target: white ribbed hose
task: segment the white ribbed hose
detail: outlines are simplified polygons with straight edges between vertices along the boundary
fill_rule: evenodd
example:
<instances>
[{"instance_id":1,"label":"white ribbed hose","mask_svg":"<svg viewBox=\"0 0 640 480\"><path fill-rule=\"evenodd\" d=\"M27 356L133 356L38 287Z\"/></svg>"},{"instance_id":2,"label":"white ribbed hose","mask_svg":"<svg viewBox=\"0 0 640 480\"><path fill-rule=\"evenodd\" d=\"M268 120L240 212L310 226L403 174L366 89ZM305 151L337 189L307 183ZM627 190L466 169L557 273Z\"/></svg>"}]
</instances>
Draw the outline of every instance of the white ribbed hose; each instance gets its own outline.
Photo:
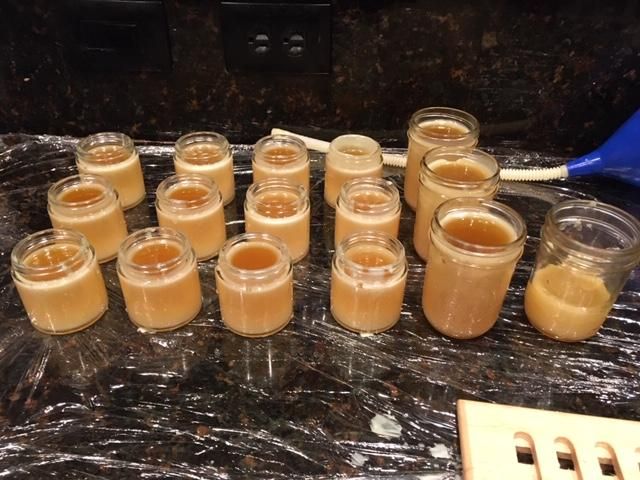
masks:
<instances>
[{"instance_id":1,"label":"white ribbed hose","mask_svg":"<svg viewBox=\"0 0 640 480\"><path fill-rule=\"evenodd\" d=\"M566 165L547 168L523 169L509 168L501 169L500 176L502 180L509 181L545 181L564 178L568 177L568 170ZM328 152L329 146L329 142L324 141L301 135L277 128L273 128L270 134L275 135L281 134L293 136L303 141L308 149L315 150L324 153ZM383 153L383 163L388 166L402 168L406 168L406 157L402 155Z\"/></svg>"}]
</instances>

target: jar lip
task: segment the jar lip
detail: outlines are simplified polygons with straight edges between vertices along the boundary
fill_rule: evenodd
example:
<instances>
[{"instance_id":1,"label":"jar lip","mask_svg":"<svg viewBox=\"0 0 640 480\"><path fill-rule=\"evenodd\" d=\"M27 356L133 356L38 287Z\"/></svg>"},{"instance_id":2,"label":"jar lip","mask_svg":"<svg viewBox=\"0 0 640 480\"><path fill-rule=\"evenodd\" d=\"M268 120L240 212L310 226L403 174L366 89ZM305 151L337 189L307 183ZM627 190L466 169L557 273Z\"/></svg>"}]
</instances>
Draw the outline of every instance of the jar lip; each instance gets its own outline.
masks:
<instances>
[{"instance_id":1,"label":"jar lip","mask_svg":"<svg viewBox=\"0 0 640 480\"><path fill-rule=\"evenodd\" d=\"M308 150L303 141L296 137L284 134L267 135L259 139L254 146L252 158L254 162L272 165L292 166L302 163L306 163L309 159L309 155ZM293 146L298 150L294 155L284 155L272 156L278 161L269 161L265 160L264 155L265 150L271 145L269 144L273 144L277 147L286 145Z\"/></svg>"},{"instance_id":2,"label":"jar lip","mask_svg":"<svg viewBox=\"0 0 640 480\"><path fill-rule=\"evenodd\" d=\"M399 192L395 184L388 179L376 177L359 177L346 181L342 186L336 204L336 208L343 206L348 210L357 214L369 216L383 214L390 212L400 211L401 207ZM388 200L382 203L369 205L367 210L356 211L356 202L352 196L360 190L381 192L388 197Z\"/></svg>"},{"instance_id":3,"label":"jar lip","mask_svg":"<svg viewBox=\"0 0 640 480\"><path fill-rule=\"evenodd\" d=\"M132 233L121 243L118 253L117 267L120 271L125 264L127 269L143 275L163 273L172 270L192 256L195 258L195 254L186 236L180 232L170 227L148 227ZM138 250L148 243L168 243L171 242L178 244L180 248L180 254L168 260L149 265L142 265L132 262L130 252L134 250Z\"/></svg>"},{"instance_id":4,"label":"jar lip","mask_svg":"<svg viewBox=\"0 0 640 480\"><path fill-rule=\"evenodd\" d=\"M77 270L79 264L84 263L86 252L89 251L91 255L92 260L95 256L95 252L86 237L80 233L73 230L62 228L52 228L36 232L29 235L20 240L14 247L11 254L11 262L13 270L24 276L31 276L46 275ZM54 265L46 266L35 266L27 265L23 262L29 256L35 252L44 248L56 240L77 246L77 250L73 255Z\"/></svg>"},{"instance_id":5,"label":"jar lip","mask_svg":"<svg viewBox=\"0 0 640 480\"><path fill-rule=\"evenodd\" d=\"M373 159L377 159L379 158L382 163L382 150L380 145L374 138L359 134L345 134L337 137L332 140L329 145L329 153L349 159L349 162L358 163L369 163ZM354 154L340 150L340 144L346 143L347 145L351 145L350 141L354 141L354 140L358 141L361 147L363 143L367 147L366 154L362 155Z\"/></svg>"},{"instance_id":6,"label":"jar lip","mask_svg":"<svg viewBox=\"0 0 640 480\"><path fill-rule=\"evenodd\" d=\"M423 184L424 177L428 177L440 184L446 186L463 189L474 189L486 184L498 184L500 180L500 168L498 163L494 156L483 150L477 148L451 147L443 146L434 148L425 154L421 160L420 165L420 180ZM430 167L431 165L439 161L456 161L465 159L476 162L480 159L488 161L490 165L489 169L492 173L489 177L479 180L459 180L447 178L440 175Z\"/></svg>"},{"instance_id":7,"label":"jar lip","mask_svg":"<svg viewBox=\"0 0 640 480\"><path fill-rule=\"evenodd\" d=\"M86 136L77 143L76 150L77 155L86 160L93 161L93 155L91 151L93 148L104 145L120 145L132 154L134 153L135 146L133 140L126 134L119 132L99 132Z\"/></svg>"},{"instance_id":8,"label":"jar lip","mask_svg":"<svg viewBox=\"0 0 640 480\"><path fill-rule=\"evenodd\" d=\"M292 261L288 249L282 240L272 234L266 233L243 233L230 238L226 240L219 252L218 259L218 268L223 267L225 271L233 275L258 280L270 277L280 271L286 265L290 271L292 268ZM249 243L259 243L266 244L278 251L279 257L274 264L262 269L246 269L235 266L231 261L231 255L233 251L239 248L247 248L242 246Z\"/></svg>"},{"instance_id":9,"label":"jar lip","mask_svg":"<svg viewBox=\"0 0 640 480\"><path fill-rule=\"evenodd\" d=\"M400 268L408 269L407 264L405 250L401 242L396 238L384 233L375 231L361 231L346 236L337 246L335 252L334 261L343 263L343 269L348 269L362 275L379 275L387 273L396 273ZM395 258L393 263L380 266L365 266L348 258L346 254L350 249L363 244L368 244L385 248L391 252Z\"/></svg>"},{"instance_id":10,"label":"jar lip","mask_svg":"<svg viewBox=\"0 0 640 480\"><path fill-rule=\"evenodd\" d=\"M156 190L156 205L177 210L192 210L208 206L213 201L217 200L222 201L221 195L217 184L207 176L195 173L180 173L168 177L161 181ZM170 197L171 192L181 187L188 187L191 186L199 186L206 190L206 194L201 197L190 199L176 199Z\"/></svg>"},{"instance_id":11,"label":"jar lip","mask_svg":"<svg viewBox=\"0 0 640 480\"><path fill-rule=\"evenodd\" d=\"M186 148L191 145L197 144L212 143L216 144L226 155L230 148L230 144L227 138L223 135L217 132L211 131L198 131L194 132L190 132L179 137L174 144L174 151L179 155Z\"/></svg>"},{"instance_id":12,"label":"jar lip","mask_svg":"<svg viewBox=\"0 0 640 480\"><path fill-rule=\"evenodd\" d=\"M304 186L290 181L284 178L268 178L251 184L247 190L245 198L245 206L269 206L261 200L261 196L267 193L275 191L286 191L295 195L290 201L282 202L283 207L295 206L295 211L294 215L306 209L305 207L309 204L309 198L307 190Z\"/></svg>"},{"instance_id":13,"label":"jar lip","mask_svg":"<svg viewBox=\"0 0 640 480\"><path fill-rule=\"evenodd\" d=\"M507 205L493 200L471 197L455 198L446 201L436 208L432 221L431 228L445 239L449 246L466 255L477 256L503 256L507 250L522 249L527 236L526 223L519 213ZM491 246L482 245L465 241L447 232L444 226L444 219L452 213L456 214L460 211L473 216L496 217L500 215L509 220L499 219L503 223L508 223L510 228L515 234L513 240L503 245ZM452 209L446 213L446 209ZM444 211L444 218L441 217Z\"/></svg>"},{"instance_id":14,"label":"jar lip","mask_svg":"<svg viewBox=\"0 0 640 480\"><path fill-rule=\"evenodd\" d=\"M47 194L48 202L55 206L78 210L98 205L113 194L117 199L117 194L111 182L105 177L98 175L84 173L66 177L54 183L49 189ZM73 201L66 201L60 198L65 192L81 185L99 185L100 189L100 194L87 200Z\"/></svg>"},{"instance_id":15,"label":"jar lip","mask_svg":"<svg viewBox=\"0 0 640 480\"><path fill-rule=\"evenodd\" d=\"M640 222L633 216L622 209L603 202L592 200L568 200L557 203L550 208L545 218L545 228L550 228L558 239L562 246L579 257L588 257L589 261L599 263L612 263L620 261L629 261L634 263L640 260ZM593 246L582 242L568 234L559 227L564 211L574 208L582 208L594 212L598 211L611 216L623 222L629 231L624 233L617 228L619 234L623 235L631 244L621 248L606 248Z\"/></svg>"},{"instance_id":16,"label":"jar lip","mask_svg":"<svg viewBox=\"0 0 640 480\"><path fill-rule=\"evenodd\" d=\"M450 107L438 106L423 108L413 113L409 120L409 133L415 133L419 138L428 140L436 138L425 134L418 127L427 121L439 119L451 121L463 125L468 131L462 135L450 138L437 138L438 142L446 144L459 142L462 140L466 140L471 137L477 137L479 133L480 127L479 122L475 116L465 111Z\"/></svg>"}]
</instances>

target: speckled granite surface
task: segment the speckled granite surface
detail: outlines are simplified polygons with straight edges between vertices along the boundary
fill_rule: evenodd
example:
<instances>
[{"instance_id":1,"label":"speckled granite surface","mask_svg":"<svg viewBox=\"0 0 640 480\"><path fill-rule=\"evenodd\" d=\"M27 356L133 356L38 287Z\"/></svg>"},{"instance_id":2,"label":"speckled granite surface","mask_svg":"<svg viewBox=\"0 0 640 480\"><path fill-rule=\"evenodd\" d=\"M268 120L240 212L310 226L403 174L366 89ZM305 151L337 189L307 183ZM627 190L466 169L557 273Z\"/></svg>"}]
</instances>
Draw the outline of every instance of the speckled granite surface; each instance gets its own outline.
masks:
<instances>
[{"instance_id":1,"label":"speckled granite surface","mask_svg":"<svg viewBox=\"0 0 640 480\"><path fill-rule=\"evenodd\" d=\"M400 237L407 250L410 271L401 320L391 331L367 338L342 330L330 316L328 296L334 213L322 200L322 157L312 155L312 239L310 255L294 267L296 314L284 331L270 338L249 340L236 336L223 327L214 290L214 259L199 265L204 292L204 309L191 324L173 333L143 335L127 320L113 262L103 265L111 307L104 317L84 332L51 338L32 329L21 306L9 273L9 252L17 240L27 234L49 226L44 203L49 184L74 172L74 138L14 136L0 136L0 477L15 479L39 478L200 479L256 478L353 478L454 480L461 473L454 401L464 398L640 420L640 272L637 268L600 333L585 343L565 344L545 339L527 323L522 306L524 286L531 267L544 214L551 205L566 198L598 198L619 205L640 218L639 190L610 181L566 181L543 185L503 184L497 197L519 211L527 220L529 237L497 325L482 338L464 342L447 340L428 326L419 306L424 267L411 248L413 214L404 209ZM154 224L153 193L158 183L172 172L172 145L138 141L148 193L146 202L125 213L130 231ZM225 210L229 235L243 231L242 204L250 180L250 146L234 145L238 196ZM557 164L561 159L501 147L495 150L502 165ZM384 438L371 423L380 414L401 429ZM384 174L401 186L403 171L389 168Z\"/></svg>"},{"instance_id":2,"label":"speckled granite surface","mask_svg":"<svg viewBox=\"0 0 640 480\"><path fill-rule=\"evenodd\" d=\"M65 57L65 33L69 21L61 12L63 2L40 0L5 0L0 17L0 131L85 135L94 131L118 130L139 138L175 138L177 133L198 129L215 129L237 141L252 143L274 126L301 126L302 130L321 129L320 135L329 139L338 131L351 130L376 134L390 146L404 146L406 122L412 112L423 106L448 105L468 110L480 119L484 136L522 140L527 148L547 151L584 153L602 141L640 105L640 5L634 0L615 2L506 2L501 0L440 2L434 0L384 1L335 0L333 4L333 31L332 74L328 76L232 75L224 71L218 2L193 0L165 0L174 69L168 73L85 73L74 70Z\"/></svg>"}]
</instances>

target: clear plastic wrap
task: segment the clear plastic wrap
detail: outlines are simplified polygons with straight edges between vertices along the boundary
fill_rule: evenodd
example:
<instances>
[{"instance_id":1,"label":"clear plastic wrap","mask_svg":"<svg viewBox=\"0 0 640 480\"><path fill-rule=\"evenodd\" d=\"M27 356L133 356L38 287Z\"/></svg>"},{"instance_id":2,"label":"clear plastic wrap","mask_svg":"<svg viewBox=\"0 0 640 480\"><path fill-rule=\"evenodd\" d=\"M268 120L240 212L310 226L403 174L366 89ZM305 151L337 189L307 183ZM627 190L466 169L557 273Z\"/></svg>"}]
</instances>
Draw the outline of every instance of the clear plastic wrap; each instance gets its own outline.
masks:
<instances>
[{"instance_id":1,"label":"clear plastic wrap","mask_svg":"<svg viewBox=\"0 0 640 480\"><path fill-rule=\"evenodd\" d=\"M46 190L51 183L75 172L73 152L76 139L46 136L0 135L0 476L8 478L231 478L249 476L274 478L323 477L453 479L461 474L455 411L455 400L461 398L640 420L640 275L636 268L599 335L577 345L553 342L530 327L523 312L523 294L546 210L562 198L600 198L640 216L640 192L615 182L559 181L548 184L503 184L497 197L519 211L527 221L529 237L497 324L487 335L472 341L452 341L435 332L424 319L420 305L424 267L411 247L413 214L404 206L400 237L407 250L410 270L401 321L384 334L363 336L346 331L334 322L329 311L330 258L333 252L333 212L322 200L322 154L312 155L312 244L309 256L295 266L295 317L285 331L267 339L246 339L229 332L222 324L214 287L214 259L199 265L205 299L202 312L191 324L174 332L152 335L139 332L127 319L113 261L102 266L111 305L106 315L91 328L73 335L53 337L38 333L30 326L10 277L10 251L19 238L49 226L46 210ZM138 142L147 185L147 201L125 214L131 231L155 224L154 191L159 182L173 172L172 145ZM229 236L241 232L244 194L251 181L250 146L234 146L237 197L226 209ZM558 165L564 160L504 147L493 150L504 166ZM384 174L401 186L403 170L388 168Z\"/></svg>"}]
</instances>

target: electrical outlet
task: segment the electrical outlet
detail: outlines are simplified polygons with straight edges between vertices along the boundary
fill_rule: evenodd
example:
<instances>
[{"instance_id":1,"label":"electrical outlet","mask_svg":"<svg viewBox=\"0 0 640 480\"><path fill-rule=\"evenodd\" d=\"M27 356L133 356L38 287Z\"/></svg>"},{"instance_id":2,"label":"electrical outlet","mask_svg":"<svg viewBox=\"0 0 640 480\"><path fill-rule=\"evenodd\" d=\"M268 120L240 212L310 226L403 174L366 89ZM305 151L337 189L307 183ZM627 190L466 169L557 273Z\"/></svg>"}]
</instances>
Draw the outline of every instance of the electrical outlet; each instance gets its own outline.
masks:
<instances>
[{"instance_id":1,"label":"electrical outlet","mask_svg":"<svg viewBox=\"0 0 640 480\"><path fill-rule=\"evenodd\" d=\"M223 2L221 3L222 29L225 62L228 70L238 72L304 73L309 74L326 74L330 72L331 60L331 41L330 36L331 6L329 2L315 3L301 3Z\"/></svg>"}]
</instances>

